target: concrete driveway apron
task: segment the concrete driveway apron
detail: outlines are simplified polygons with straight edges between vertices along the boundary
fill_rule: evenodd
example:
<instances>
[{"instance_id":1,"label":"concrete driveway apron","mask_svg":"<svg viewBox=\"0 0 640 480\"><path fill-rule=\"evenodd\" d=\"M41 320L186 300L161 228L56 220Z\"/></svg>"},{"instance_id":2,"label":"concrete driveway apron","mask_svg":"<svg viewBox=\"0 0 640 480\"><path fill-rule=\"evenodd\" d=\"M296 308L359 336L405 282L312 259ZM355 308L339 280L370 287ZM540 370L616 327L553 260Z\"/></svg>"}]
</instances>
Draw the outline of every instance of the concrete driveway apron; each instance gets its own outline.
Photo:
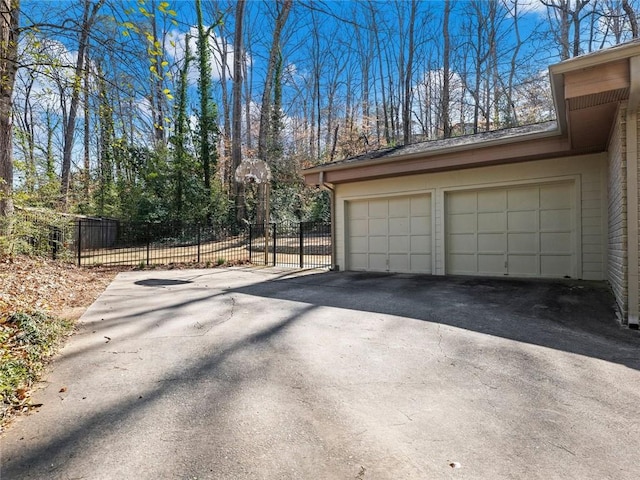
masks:
<instances>
[{"instance_id":1,"label":"concrete driveway apron","mask_svg":"<svg viewBox=\"0 0 640 480\"><path fill-rule=\"evenodd\" d=\"M33 402L43 404L35 413L17 419L3 436L0 479L484 479L640 479L640 334L617 326L608 289L601 283L532 281L236 268L230 269L127 272L120 274L82 318L78 330L54 362Z\"/></svg>"}]
</instances>

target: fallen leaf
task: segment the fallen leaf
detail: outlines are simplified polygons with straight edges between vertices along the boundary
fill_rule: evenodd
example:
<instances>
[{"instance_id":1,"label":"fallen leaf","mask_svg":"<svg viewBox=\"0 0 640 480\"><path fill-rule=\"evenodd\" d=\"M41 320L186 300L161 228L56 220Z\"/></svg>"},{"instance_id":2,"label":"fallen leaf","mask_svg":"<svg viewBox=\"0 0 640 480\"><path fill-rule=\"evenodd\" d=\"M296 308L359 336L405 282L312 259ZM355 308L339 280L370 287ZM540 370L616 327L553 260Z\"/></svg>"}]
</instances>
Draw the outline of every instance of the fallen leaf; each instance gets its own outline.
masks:
<instances>
[{"instance_id":1,"label":"fallen leaf","mask_svg":"<svg viewBox=\"0 0 640 480\"><path fill-rule=\"evenodd\" d=\"M59 391L59 393L63 393L67 391L67 387L62 387Z\"/></svg>"}]
</instances>

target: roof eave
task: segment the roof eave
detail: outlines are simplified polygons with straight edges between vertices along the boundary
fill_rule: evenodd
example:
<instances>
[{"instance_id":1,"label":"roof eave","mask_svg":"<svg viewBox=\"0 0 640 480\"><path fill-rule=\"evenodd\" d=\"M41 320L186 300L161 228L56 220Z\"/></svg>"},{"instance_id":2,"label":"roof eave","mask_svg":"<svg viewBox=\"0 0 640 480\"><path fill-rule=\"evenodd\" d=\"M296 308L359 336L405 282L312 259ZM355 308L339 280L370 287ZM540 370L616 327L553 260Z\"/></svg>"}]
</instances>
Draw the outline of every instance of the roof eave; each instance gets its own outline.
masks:
<instances>
[{"instance_id":1,"label":"roof eave","mask_svg":"<svg viewBox=\"0 0 640 480\"><path fill-rule=\"evenodd\" d=\"M484 141L484 142L446 147L437 150L385 157L370 160L362 163L356 162L320 165L303 170L303 174L313 174L325 171L332 171L353 168L364 164L373 166L388 163L410 160L418 158L428 158L442 155L498 146L526 142L533 140L544 139L563 134L559 127L546 131L526 134L498 139Z\"/></svg>"}]
</instances>

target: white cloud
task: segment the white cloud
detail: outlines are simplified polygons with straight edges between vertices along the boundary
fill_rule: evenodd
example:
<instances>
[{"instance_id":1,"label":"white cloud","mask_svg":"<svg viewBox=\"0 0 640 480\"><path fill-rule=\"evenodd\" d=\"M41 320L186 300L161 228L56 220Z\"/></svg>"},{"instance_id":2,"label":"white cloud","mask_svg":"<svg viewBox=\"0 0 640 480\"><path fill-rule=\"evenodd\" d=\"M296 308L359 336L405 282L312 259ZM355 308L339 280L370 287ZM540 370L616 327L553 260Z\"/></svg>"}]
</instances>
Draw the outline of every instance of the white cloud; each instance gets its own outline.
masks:
<instances>
[{"instance_id":1,"label":"white cloud","mask_svg":"<svg viewBox=\"0 0 640 480\"><path fill-rule=\"evenodd\" d=\"M63 99L61 95L70 96L66 95L72 87L75 64L77 60L77 52L68 50L61 42L32 35L22 39L19 46L19 55L22 63L30 66L26 68L20 68L17 73L14 101L19 105L24 102L27 93L26 88L30 87L29 96L32 103L36 103L42 111L46 110L53 114L62 115Z\"/></svg>"},{"instance_id":2,"label":"white cloud","mask_svg":"<svg viewBox=\"0 0 640 480\"><path fill-rule=\"evenodd\" d=\"M544 14L547 12L547 6L540 0L521 0L517 3L521 12L527 14L527 13ZM513 0L511 1L517 1Z\"/></svg>"},{"instance_id":3,"label":"white cloud","mask_svg":"<svg viewBox=\"0 0 640 480\"><path fill-rule=\"evenodd\" d=\"M199 74L196 63L198 30L196 26L192 26L188 33L176 31L171 32L170 37L170 44L167 48L167 53L177 62L181 62L185 59L186 45L186 36L189 35L189 51L192 57L188 75L189 84L196 84ZM213 80L218 80L222 79L223 57L226 51L226 78L231 80L234 60L233 44L229 40L212 33L209 37L209 50L211 54L210 66ZM251 58L246 60L251 64Z\"/></svg>"}]
</instances>

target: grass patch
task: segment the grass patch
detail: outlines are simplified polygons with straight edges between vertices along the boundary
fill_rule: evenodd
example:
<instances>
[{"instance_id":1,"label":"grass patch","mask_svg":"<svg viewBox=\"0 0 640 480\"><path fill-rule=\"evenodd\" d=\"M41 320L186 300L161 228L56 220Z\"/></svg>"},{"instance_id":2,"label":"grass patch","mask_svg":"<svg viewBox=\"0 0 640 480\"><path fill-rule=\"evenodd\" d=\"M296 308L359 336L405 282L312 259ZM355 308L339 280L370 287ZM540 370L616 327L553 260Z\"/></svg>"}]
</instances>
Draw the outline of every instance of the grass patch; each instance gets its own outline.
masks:
<instances>
[{"instance_id":1,"label":"grass patch","mask_svg":"<svg viewBox=\"0 0 640 480\"><path fill-rule=\"evenodd\" d=\"M2 402L0 406L0 427L4 424L11 414L28 407L30 390L41 374L45 365L62 341L73 329L73 322L56 318L40 311L21 311L0 315L0 395Z\"/></svg>"}]
</instances>

